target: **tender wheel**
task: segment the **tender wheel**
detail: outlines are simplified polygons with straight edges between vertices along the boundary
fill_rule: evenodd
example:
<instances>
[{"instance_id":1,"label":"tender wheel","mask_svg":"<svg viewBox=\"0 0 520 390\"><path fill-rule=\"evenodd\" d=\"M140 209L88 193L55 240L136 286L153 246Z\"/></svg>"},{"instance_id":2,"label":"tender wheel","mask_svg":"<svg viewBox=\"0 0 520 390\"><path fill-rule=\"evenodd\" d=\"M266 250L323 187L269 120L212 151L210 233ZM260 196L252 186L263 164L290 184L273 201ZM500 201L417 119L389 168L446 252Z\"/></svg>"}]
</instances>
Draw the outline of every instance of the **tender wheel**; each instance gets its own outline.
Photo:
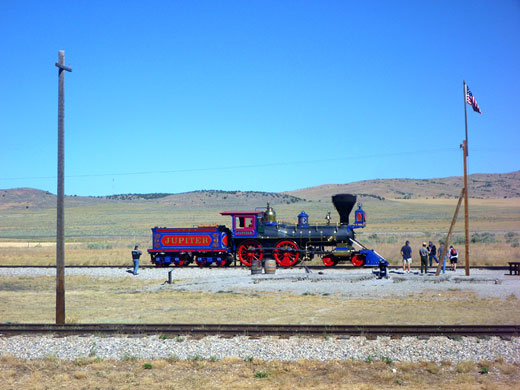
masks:
<instances>
[{"instance_id":1,"label":"tender wheel","mask_svg":"<svg viewBox=\"0 0 520 390\"><path fill-rule=\"evenodd\" d=\"M285 267L290 267L296 264L300 257L299 249L296 243L288 240L284 240L276 244L274 251L274 257L276 261L280 266Z\"/></svg>"},{"instance_id":2,"label":"tender wheel","mask_svg":"<svg viewBox=\"0 0 520 390\"><path fill-rule=\"evenodd\" d=\"M362 267L365 263L365 257L362 255L356 255L352 256L352 264L356 267Z\"/></svg>"},{"instance_id":3,"label":"tender wheel","mask_svg":"<svg viewBox=\"0 0 520 390\"><path fill-rule=\"evenodd\" d=\"M226 255L224 255L220 254L222 255L217 256L221 258L221 260L217 260L216 263L217 266L220 267L224 267L228 265Z\"/></svg>"},{"instance_id":4,"label":"tender wheel","mask_svg":"<svg viewBox=\"0 0 520 390\"><path fill-rule=\"evenodd\" d=\"M226 258L226 266L230 266L233 262L234 259L232 255L230 254L228 254Z\"/></svg>"},{"instance_id":5,"label":"tender wheel","mask_svg":"<svg viewBox=\"0 0 520 390\"><path fill-rule=\"evenodd\" d=\"M174 262L175 265L179 267L188 265L192 260L188 254L181 254L179 260L179 262Z\"/></svg>"},{"instance_id":6,"label":"tender wheel","mask_svg":"<svg viewBox=\"0 0 520 390\"><path fill-rule=\"evenodd\" d=\"M324 265L328 267L330 267L335 266L338 262L338 260L333 257L335 256L329 255L328 256L324 256L322 260Z\"/></svg>"},{"instance_id":7,"label":"tender wheel","mask_svg":"<svg viewBox=\"0 0 520 390\"><path fill-rule=\"evenodd\" d=\"M251 265L251 261L256 260L261 261L263 257L263 251L260 243L254 240L248 240L239 245L237 252L240 262L249 268Z\"/></svg>"},{"instance_id":8,"label":"tender wheel","mask_svg":"<svg viewBox=\"0 0 520 390\"><path fill-rule=\"evenodd\" d=\"M152 262L155 266L157 268L161 268L166 266L163 262L164 258L160 256L154 255L152 257Z\"/></svg>"}]
</instances>

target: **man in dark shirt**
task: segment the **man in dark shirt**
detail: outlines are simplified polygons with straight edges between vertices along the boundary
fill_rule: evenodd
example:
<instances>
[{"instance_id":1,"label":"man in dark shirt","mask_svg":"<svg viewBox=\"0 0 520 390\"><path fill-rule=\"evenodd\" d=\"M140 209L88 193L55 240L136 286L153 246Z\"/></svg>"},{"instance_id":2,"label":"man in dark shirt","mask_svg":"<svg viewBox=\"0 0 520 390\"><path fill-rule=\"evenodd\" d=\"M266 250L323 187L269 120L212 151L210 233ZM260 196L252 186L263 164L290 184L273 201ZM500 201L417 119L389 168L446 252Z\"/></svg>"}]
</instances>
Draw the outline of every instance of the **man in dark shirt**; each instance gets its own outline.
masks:
<instances>
[{"instance_id":1,"label":"man in dark shirt","mask_svg":"<svg viewBox=\"0 0 520 390\"><path fill-rule=\"evenodd\" d=\"M409 244L411 243L407 240L404 245L401 249L401 253L403 260L403 271L408 273L411 271L412 255L412 249ZM408 269L406 271L406 264Z\"/></svg>"},{"instance_id":2,"label":"man in dark shirt","mask_svg":"<svg viewBox=\"0 0 520 390\"><path fill-rule=\"evenodd\" d=\"M430 241L429 244L428 249L429 259L429 263L430 267L432 267L433 262L433 258L438 264L439 262L439 261L436 256L437 250L435 245Z\"/></svg>"},{"instance_id":3,"label":"man in dark shirt","mask_svg":"<svg viewBox=\"0 0 520 390\"><path fill-rule=\"evenodd\" d=\"M138 245L136 245L134 249L133 251L132 249L132 256L134 267L133 274L136 275L139 267L139 261L140 257L142 254L142 252L138 250Z\"/></svg>"}]
</instances>

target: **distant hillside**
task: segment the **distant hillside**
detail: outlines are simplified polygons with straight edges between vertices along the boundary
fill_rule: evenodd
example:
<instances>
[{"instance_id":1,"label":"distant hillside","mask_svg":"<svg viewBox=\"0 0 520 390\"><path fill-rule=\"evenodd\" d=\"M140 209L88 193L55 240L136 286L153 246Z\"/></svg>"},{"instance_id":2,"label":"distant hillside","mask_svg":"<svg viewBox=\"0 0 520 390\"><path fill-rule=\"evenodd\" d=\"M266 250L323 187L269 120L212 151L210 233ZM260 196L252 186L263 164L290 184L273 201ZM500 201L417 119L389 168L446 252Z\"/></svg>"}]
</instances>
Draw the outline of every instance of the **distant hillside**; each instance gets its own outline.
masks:
<instances>
[{"instance_id":1,"label":"distant hillside","mask_svg":"<svg viewBox=\"0 0 520 390\"><path fill-rule=\"evenodd\" d=\"M98 197L65 196L65 207L91 206L99 204L122 203L143 203L152 202L182 208L227 208L231 209L244 208L252 208L269 203L273 205L297 203L304 200L288 194L247 191L201 190L197 191L175 194L160 193L140 194L123 194ZM13 208L35 209L56 208L57 197L52 193L30 188L18 188L16 189L0 190L0 210Z\"/></svg>"},{"instance_id":2,"label":"distant hillside","mask_svg":"<svg viewBox=\"0 0 520 390\"><path fill-rule=\"evenodd\" d=\"M197 191L174 194L128 194L109 196L108 199L119 200L153 200L159 203L182 207L227 207L231 208L244 207L255 207L260 205L264 205L268 202L273 205L280 204L292 204L303 200L295 196L282 193L273 193L249 191L232 191L210 190L201 190Z\"/></svg>"},{"instance_id":3,"label":"distant hillside","mask_svg":"<svg viewBox=\"0 0 520 390\"><path fill-rule=\"evenodd\" d=\"M30 188L15 188L17 189L0 190L0 209L19 208L46 208L52 205L56 206L56 195L49 192L39 190Z\"/></svg>"},{"instance_id":4,"label":"distant hillside","mask_svg":"<svg viewBox=\"0 0 520 390\"><path fill-rule=\"evenodd\" d=\"M322 200L329 202L331 195L339 193L352 193L369 200L429 198L458 198L463 184L462 176L433 179L383 179L362 181L344 184L329 184L281 193L273 193L249 191L233 191L205 190L174 194L161 193L139 194L123 194L99 197L66 196L65 203L67 207L88 206L106 203L157 203L173 207L192 208L246 209L264 205L268 202L273 205L298 203L307 200L313 201ZM520 197L520 171L503 174L473 174L468 177L470 198L501 198ZM30 188L0 189L0 210L14 208L35 209L56 208L56 196L52 193Z\"/></svg>"},{"instance_id":5,"label":"distant hillside","mask_svg":"<svg viewBox=\"0 0 520 390\"><path fill-rule=\"evenodd\" d=\"M12 208L21 208L30 209L34 208L38 209L55 208L57 203L57 196L49 192L31 188L16 188L14 189L0 189L0 210ZM106 201L104 197L93 197L65 196L65 202L66 206L76 206L87 205Z\"/></svg>"},{"instance_id":6,"label":"distant hillside","mask_svg":"<svg viewBox=\"0 0 520 390\"><path fill-rule=\"evenodd\" d=\"M332 194L343 193L363 194L367 196L391 199L434 198L457 198L463 186L463 176L431 179L382 179L370 180L341 184L331 184L284 192L288 194L309 200L329 199ZM503 198L520 197L520 170L511 173L501 174L473 174L468 176L469 195L473 198Z\"/></svg>"}]
</instances>

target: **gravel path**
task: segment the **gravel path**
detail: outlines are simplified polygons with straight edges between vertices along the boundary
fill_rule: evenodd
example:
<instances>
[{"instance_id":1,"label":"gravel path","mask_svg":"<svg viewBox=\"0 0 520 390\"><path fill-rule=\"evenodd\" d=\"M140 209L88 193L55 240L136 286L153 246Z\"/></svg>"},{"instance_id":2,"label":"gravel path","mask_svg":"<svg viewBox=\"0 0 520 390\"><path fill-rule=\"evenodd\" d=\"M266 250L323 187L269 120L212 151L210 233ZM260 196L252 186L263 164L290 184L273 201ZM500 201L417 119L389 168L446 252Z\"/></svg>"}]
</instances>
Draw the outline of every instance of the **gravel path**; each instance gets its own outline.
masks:
<instances>
[{"instance_id":1,"label":"gravel path","mask_svg":"<svg viewBox=\"0 0 520 390\"><path fill-rule=\"evenodd\" d=\"M274 275L252 275L248 269L236 268L223 269L211 268L202 269L191 267L185 268L140 269L138 275L134 276L124 269L98 268L76 268L66 269L66 276L81 275L104 278L134 278L138 280L157 281L156 289L166 289L192 291L223 292L286 292L300 295L305 293L334 295L354 298L395 297L408 296L413 293L417 294L425 290L437 292L456 291L471 291L481 298L492 297L504 299L513 295L520 299L520 277L505 275L505 271L479 270L471 270L471 275L466 277L463 268L453 272L449 271L436 277L433 272L424 277L418 273L404 274L400 271L390 271L388 279L377 279L370 269L341 270L337 269L319 271L315 270L307 274L304 269L278 269ZM0 268L0 278L12 276L36 277L43 276L55 276L56 269ZM168 278L168 271L172 271L173 285L163 284Z\"/></svg>"}]
</instances>

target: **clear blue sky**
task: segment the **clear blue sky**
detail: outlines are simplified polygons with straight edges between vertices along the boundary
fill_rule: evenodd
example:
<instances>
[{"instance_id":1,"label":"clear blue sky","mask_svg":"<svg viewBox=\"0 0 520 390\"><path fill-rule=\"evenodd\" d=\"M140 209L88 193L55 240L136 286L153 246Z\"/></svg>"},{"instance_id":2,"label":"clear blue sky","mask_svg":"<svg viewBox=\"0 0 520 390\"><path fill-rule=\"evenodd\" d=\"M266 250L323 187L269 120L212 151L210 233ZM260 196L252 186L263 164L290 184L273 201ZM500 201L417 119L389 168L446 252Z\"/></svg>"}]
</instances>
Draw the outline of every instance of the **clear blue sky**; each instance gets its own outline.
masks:
<instances>
[{"instance_id":1,"label":"clear blue sky","mask_svg":"<svg viewBox=\"0 0 520 390\"><path fill-rule=\"evenodd\" d=\"M458 147L464 137L463 80L467 81L483 112L480 116L468 107L469 173L501 173L519 170L520 118L520 2L516 0L486 1L124 1L0 1L0 129L1 133L0 188L32 187L56 193L57 137L57 50L65 50L65 61L74 71L66 74L66 195L102 195L125 193L181 192L201 189L283 191L318 185L381 178L427 178L462 175L462 155Z\"/></svg>"}]
</instances>

